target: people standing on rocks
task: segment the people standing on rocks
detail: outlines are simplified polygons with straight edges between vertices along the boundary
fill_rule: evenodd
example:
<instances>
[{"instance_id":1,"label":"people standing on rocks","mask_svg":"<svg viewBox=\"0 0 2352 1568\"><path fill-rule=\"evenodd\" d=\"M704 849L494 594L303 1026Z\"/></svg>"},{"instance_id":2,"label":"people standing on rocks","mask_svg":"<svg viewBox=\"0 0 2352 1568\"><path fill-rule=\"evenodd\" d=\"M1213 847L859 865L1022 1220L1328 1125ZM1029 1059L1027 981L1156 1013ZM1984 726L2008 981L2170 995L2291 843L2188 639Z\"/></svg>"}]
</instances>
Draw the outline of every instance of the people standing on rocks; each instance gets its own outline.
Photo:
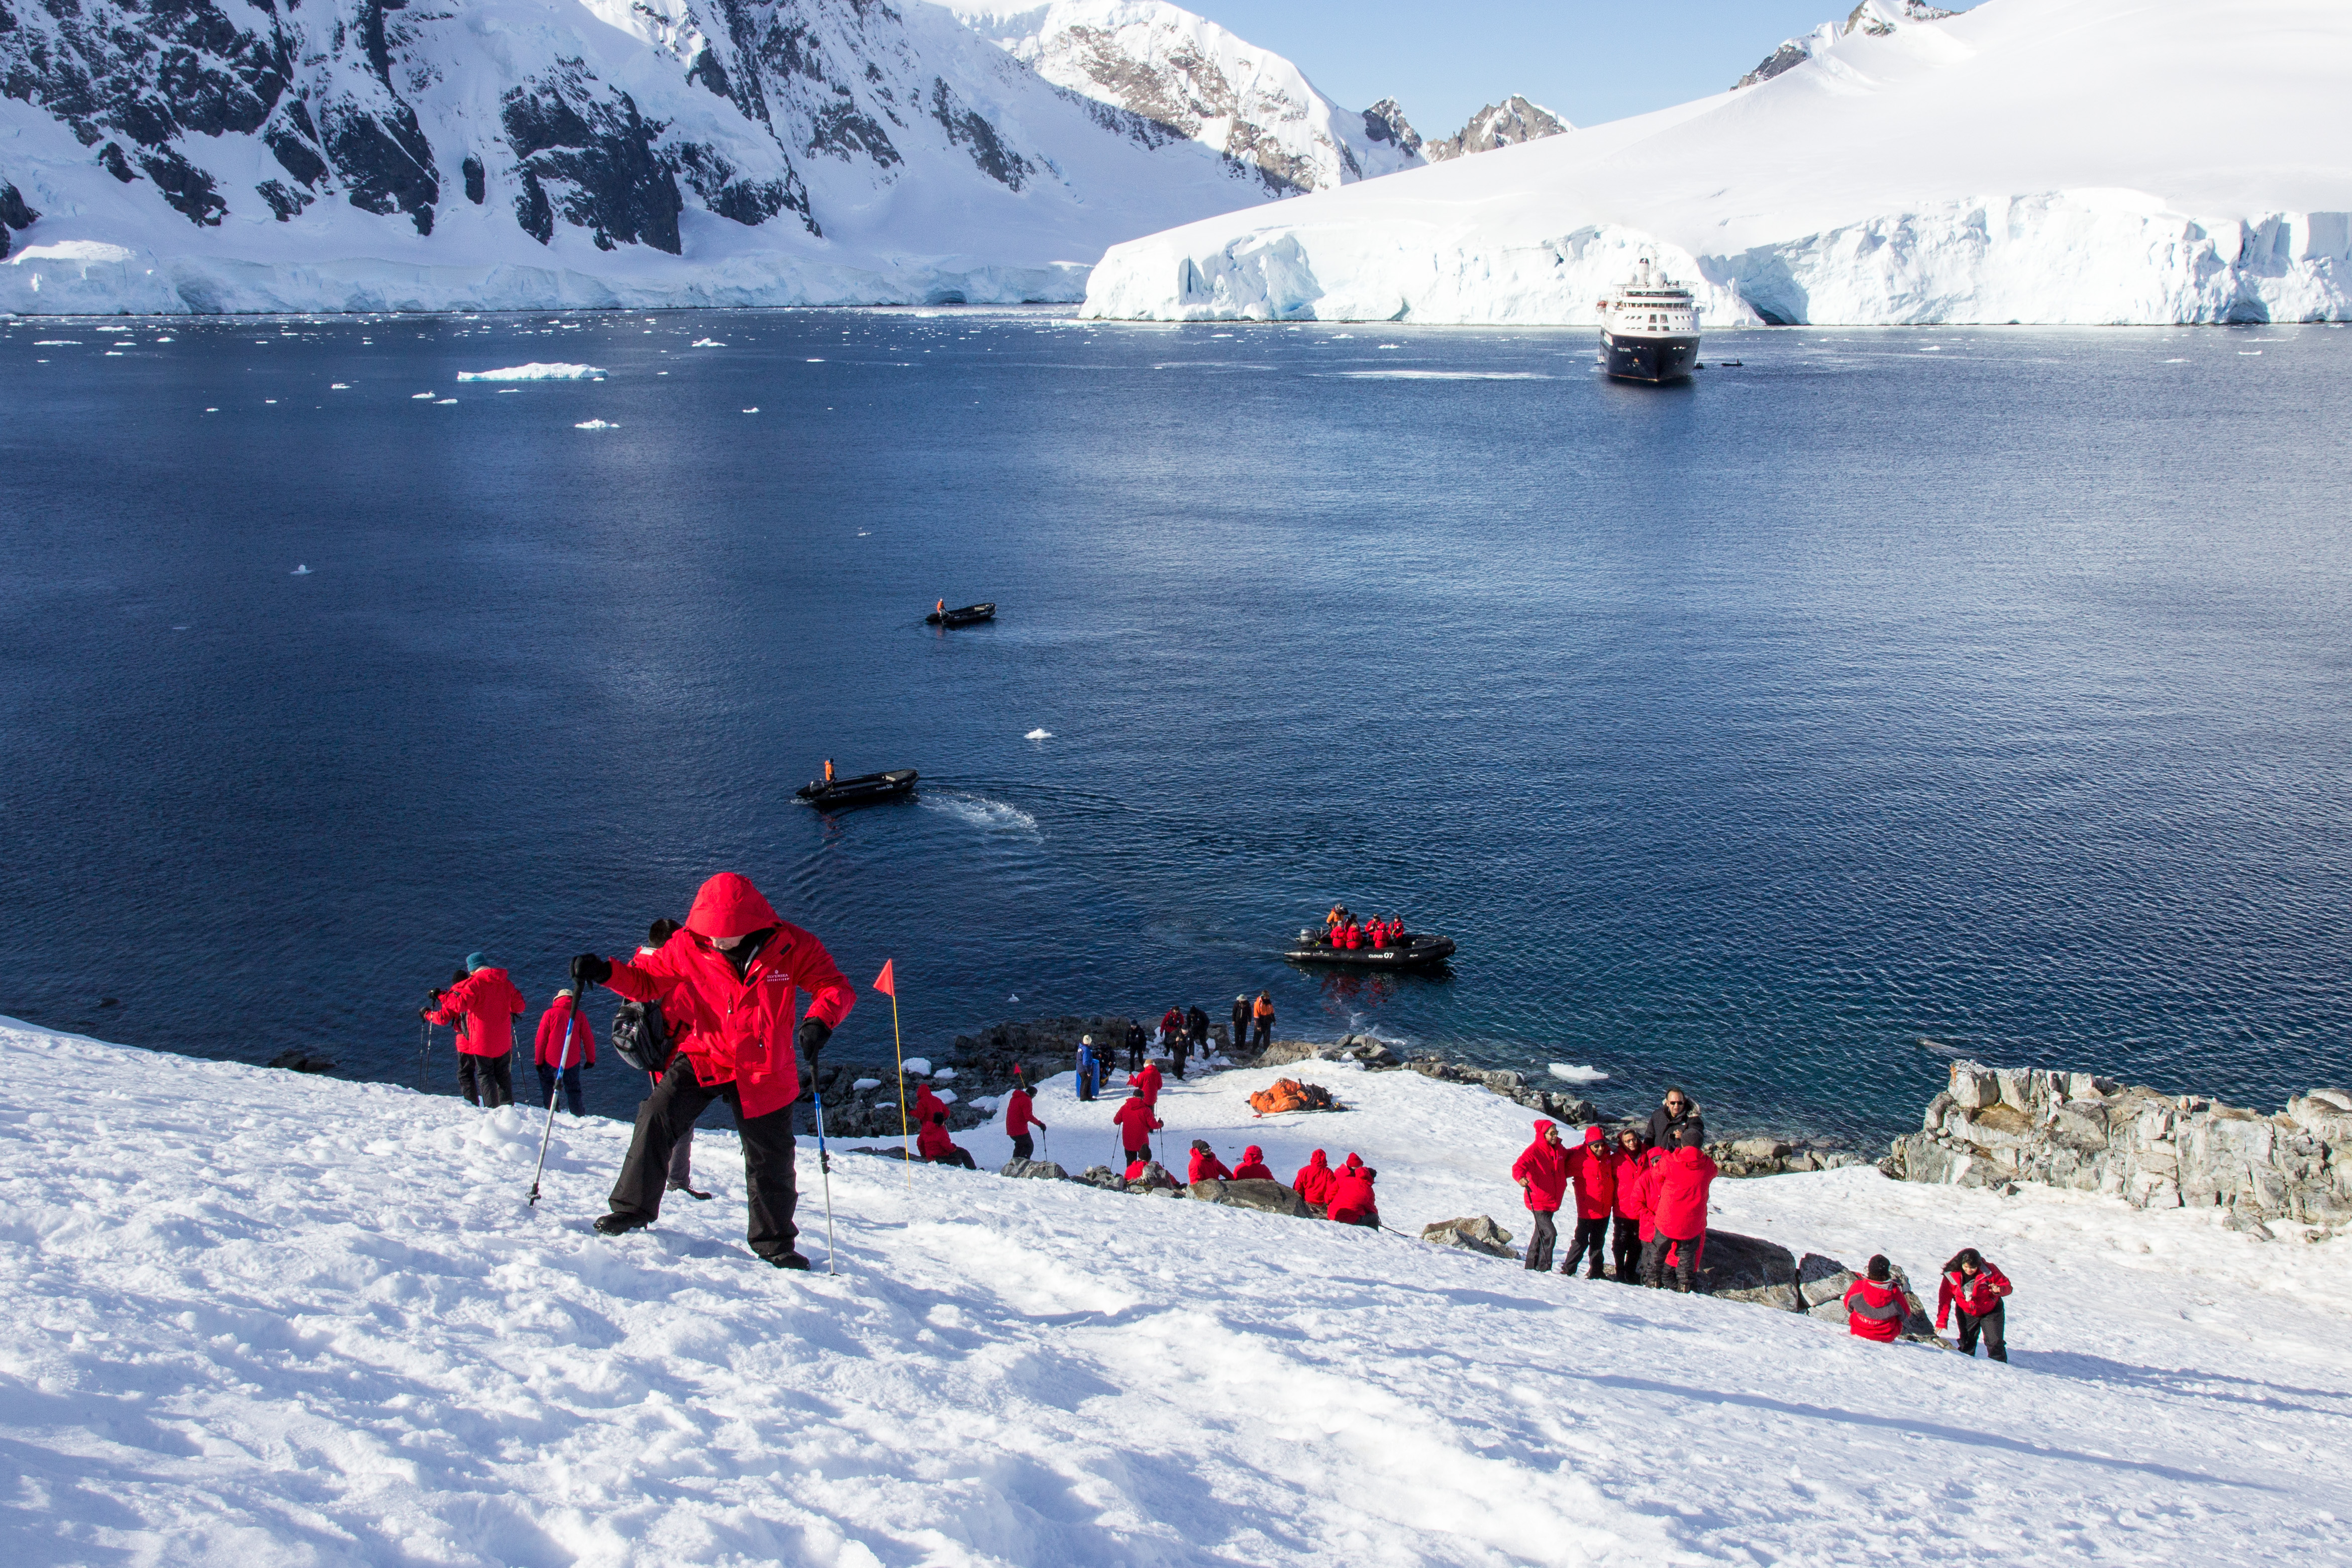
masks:
<instances>
[{"instance_id":1,"label":"people standing on rocks","mask_svg":"<svg viewBox=\"0 0 2352 1568\"><path fill-rule=\"evenodd\" d=\"M1580 1260L1589 1259L1587 1278L1600 1281L1605 1274L1608 1228L1615 1197L1616 1162L1603 1129L1597 1125L1587 1128L1581 1145L1569 1154L1568 1166L1574 1191L1577 1221L1570 1247L1559 1269L1564 1277L1575 1275Z\"/></svg>"},{"instance_id":2,"label":"people standing on rocks","mask_svg":"<svg viewBox=\"0 0 2352 1568\"><path fill-rule=\"evenodd\" d=\"M796 1148L790 1112L830 1034L851 1012L856 996L820 942L808 932L782 920L747 877L721 872L700 888L682 930L656 954L630 963L583 953L573 960L574 985L602 983L633 1001L660 1000L685 1030L680 1048L652 1093L639 1107L629 1151L597 1230L613 1236L652 1224L658 1217L671 1153L680 1134L714 1099L725 1101L736 1116L745 1164L749 1243L753 1253L779 1268L805 1270L809 1263L795 1249ZM797 1011L800 992L811 998L804 1017Z\"/></svg>"},{"instance_id":3,"label":"people standing on rocks","mask_svg":"<svg viewBox=\"0 0 2352 1568\"><path fill-rule=\"evenodd\" d=\"M484 954L477 951L466 959L466 976L441 994L438 1008L420 1009L420 1016L431 1023L455 1025L459 1088L468 1103L496 1108L513 1103L511 1076L512 1019L523 1013L526 1002L503 968L492 967Z\"/></svg>"},{"instance_id":4,"label":"people standing on rocks","mask_svg":"<svg viewBox=\"0 0 2352 1568\"><path fill-rule=\"evenodd\" d=\"M1251 998L1245 993L1236 995L1231 1012L1231 1053L1238 1059L1248 1051L1249 1030L1252 1015Z\"/></svg>"},{"instance_id":5,"label":"people standing on rocks","mask_svg":"<svg viewBox=\"0 0 2352 1568\"><path fill-rule=\"evenodd\" d=\"M1908 1307L1902 1291L1892 1281L1892 1265L1883 1254L1870 1258L1864 1277L1851 1283L1843 1300L1848 1311L1850 1331L1854 1336L1891 1344L1897 1339Z\"/></svg>"},{"instance_id":6,"label":"people standing on rocks","mask_svg":"<svg viewBox=\"0 0 2352 1568\"><path fill-rule=\"evenodd\" d=\"M575 1029L572 1022L576 1009L575 991L568 987L560 990L540 1020L535 1032L535 1061L541 1086L541 1103L551 1105L560 1082L572 1116L584 1115L581 1074L583 1068L594 1066L594 1035L583 1017Z\"/></svg>"},{"instance_id":7,"label":"people standing on rocks","mask_svg":"<svg viewBox=\"0 0 2352 1568\"><path fill-rule=\"evenodd\" d=\"M1629 1126L1619 1131L1614 1176L1612 1258L1616 1281L1628 1284L1639 1283L1644 1184L1641 1167L1648 1147L1641 1132Z\"/></svg>"},{"instance_id":8,"label":"people standing on rocks","mask_svg":"<svg viewBox=\"0 0 2352 1568\"><path fill-rule=\"evenodd\" d=\"M1981 1335L1990 1360L2006 1363L2004 1298L2014 1289L2005 1276L1974 1248L1961 1249L1943 1268L1936 1326L1939 1332L1946 1328L1954 1307L1958 1311L1958 1347L1962 1354L1973 1357L1978 1340Z\"/></svg>"},{"instance_id":9,"label":"people standing on rocks","mask_svg":"<svg viewBox=\"0 0 2352 1568\"><path fill-rule=\"evenodd\" d=\"M968 1170L976 1169L976 1163L970 1152L954 1144L945 1125L944 1113L925 1119L917 1135L917 1151L926 1162L959 1166Z\"/></svg>"},{"instance_id":10,"label":"people standing on rocks","mask_svg":"<svg viewBox=\"0 0 2352 1568\"><path fill-rule=\"evenodd\" d=\"M1205 1062L1211 1054L1210 1042L1210 1019L1205 1011L1194 1005L1188 1009L1186 1015L1187 1033L1192 1051Z\"/></svg>"},{"instance_id":11,"label":"people standing on rocks","mask_svg":"<svg viewBox=\"0 0 2352 1568\"><path fill-rule=\"evenodd\" d=\"M1153 1114L1151 1104L1141 1087L1131 1085L1128 1100L1120 1105L1113 1119L1120 1133L1122 1156L1120 1164L1127 1166L1139 1158L1149 1161L1150 1150L1150 1134L1162 1125Z\"/></svg>"},{"instance_id":12,"label":"people standing on rocks","mask_svg":"<svg viewBox=\"0 0 2352 1568\"><path fill-rule=\"evenodd\" d=\"M1676 1148L1683 1133L1687 1128L1694 1146L1704 1143L1704 1121L1699 1108L1681 1087L1668 1087L1660 1108L1652 1113L1647 1127L1648 1143L1653 1149L1671 1152Z\"/></svg>"},{"instance_id":13,"label":"people standing on rocks","mask_svg":"<svg viewBox=\"0 0 2352 1568\"><path fill-rule=\"evenodd\" d=\"M1191 1047L1188 1024L1181 1009L1172 1005L1161 1020L1161 1033L1165 1050L1171 1064L1172 1075L1181 1081L1185 1075L1186 1061Z\"/></svg>"},{"instance_id":14,"label":"people standing on rocks","mask_svg":"<svg viewBox=\"0 0 2352 1568\"><path fill-rule=\"evenodd\" d=\"M1310 1204L1322 1204L1328 1201L1328 1187L1333 1176L1325 1150L1318 1148L1312 1151L1308 1164L1297 1172L1291 1185L1305 1201Z\"/></svg>"},{"instance_id":15,"label":"people standing on rocks","mask_svg":"<svg viewBox=\"0 0 2352 1568\"><path fill-rule=\"evenodd\" d=\"M1076 1062L1078 1095L1080 1102L1093 1102L1096 1098L1101 1074L1101 1063L1093 1037L1089 1034L1082 1037Z\"/></svg>"},{"instance_id":16,"label":"people standing on rocks","mask_svg":"<svg viewBox=\"0 0 2352 1568\"><path fill-rule=\"evenodd\" d=\"M1655 1233L1651 1243L1652 1255L1644 1255L1644 1275L1649 1283L1662 1284L1668 1248L1672 1249L1676 1291L1689 1294L1696 1286L1696 1271L1704 1249L1709 1188L1719 1169L1700 1145L1696 1125L1686 1125L1678 1132L1676 1146L1654 1166Z\"/></svg>"},{"instance_id":17,"label":"people standing on rocks","mask_svg":"<svg viewBox=\"0 0 2352 1568\"><path fill-rule=\"evenodd\" d=\"M1130 1019L1129 1023L1126 1041L1129 1058L1129 1069L1130 1073L1140 1071L1145 1063L1147 1037L1139 1022Z\"/></svg>"},{"instance_id":18,"label":"people standing on rocks","mask_svg":"<svg viewBox=\"0 0 2352 1568\"><path fill-rule=\"evenodd\" d=\"M1531 1232L1525 1254L1524 1267L1530 1271L1548 1271L1550 1268L1556 1239L1555 1213L1559 1209L1570 1177L1570 1151L1561 1144L1557 1123L1545 1118L1533 1123L1535 1137L1511 1167L1511 1176L1523 1191L1523 1201L1531 1217Z\"/></svg>"},{"instance_id":19,"label":"people standing on rocks","mask_svg":"<svg viewBox=\"0 0 2352 1568\"><path fill-rule=\"evenodd\" d=\"M1350 1162L1333 1177L1328 1199L1327 1218L1336 1222L1381 1228L1375 1193L1376 1170L1350 1157Z\"/></svg>"},{"instance_id":20,"label":"people standing on rocks","mask_svg":"<svg viewBox=\"0 0 2352 1568\"><path fill-rule=\"evenodd\" d=\"M1045 1128L1047 1124L1034 1115L1032 1096L1024 1082L1017 1081L1007 1099L1004 1127L1012 1141L1013 1158L1025 1162L1034 1158L1034 1143L1029 1128Z\"/></svg>"},{"instance_id":21,"label":"people standing on rocks","mask_svg":"<svg viewBox=\"0 0 2352 1568\"><path fill-rule=\"evenodd\" d=\"M1262 1054L1270 1045L1276 1017L1276 1010L1268 990L1261 990L1253 1005L1253 1019L1255 1026L1255 1050Z\"/></svg>"},{"instance_id":22,"label":"people standing on rocks","mask_svg":"<svg viewBox=\"0 0 2352 1568\"><path fill-rule=\"evenodd\" d=\"M1213 1153L1206 1140L1196 1139L1192 1143L1188 1168L1188 1181L1193 1183L1208 1180L1235 1180L1234 1174Z\"/></svg>"},{"instance_id":23,"label":"people standing on rocks","mask_svg":"<svg viewBox=\"0 0 2352 1568\"><path fill-rule=\"evenodd\" d=\"M1233 1176L1234 1180L1275 1180L1274 1173L1265 1163L1262 1148L1257 1145L1249 1145L1244 1150L1241 1163L1234 1167Z\"/></svg>"}]
</instances>

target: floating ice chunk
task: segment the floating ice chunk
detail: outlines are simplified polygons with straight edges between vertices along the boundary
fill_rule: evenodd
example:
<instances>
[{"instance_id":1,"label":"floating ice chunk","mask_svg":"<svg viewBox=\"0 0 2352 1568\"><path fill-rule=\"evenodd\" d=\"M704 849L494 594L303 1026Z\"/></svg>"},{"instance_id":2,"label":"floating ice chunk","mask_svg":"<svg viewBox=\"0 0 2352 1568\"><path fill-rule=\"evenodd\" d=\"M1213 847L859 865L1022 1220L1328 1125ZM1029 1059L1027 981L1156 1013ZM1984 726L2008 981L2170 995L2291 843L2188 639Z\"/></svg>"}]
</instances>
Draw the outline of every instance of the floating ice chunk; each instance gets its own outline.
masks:
<instances>
[{"instance_id":1,"label":"floating ice chunk","mask_svg":"<svg viewBox=\"0 0 2352 1568\"><path fill-rule=\"evenodd\" d=\"M308 575L312 574L312 570L308 567L306 563L298 563L297 567L289 575Z\"/></svg>"},{"instance_id":2,"label":"floating ice chunk","mask_svg":"<svg viewBox=\"0 0 2352 1568\"><path fill-rule=\"evenodd\" d=\"M476 372L458 372L458 382L520 382L581 380L604 377L606 373L602 368L576 363L535 361L529 363Z\"/></svg>"},{"instance_id":3,"label":"floating ice chunk","mask_svg":"<svg viewBox=\"0 0 2352 1568\"><path fill-rule=\"evenodd\" d=\"M1043 727L1037 727L1026 733L1024 738L1033 741L1037 741L1052 737L1052 732Z\"/></svg>"},{"instance_id":4,"label":"floating ice chunk","mask_svg":"<svg viewBox=\"0 0 2352 1568\"><path fill-rule=\"evenodd\" d=\"M336 382L331 384L331 390L349 390L348 383Z\"/></svg>"},{"instance_id":5,"label":"floating ice chunk","mask_svg":"<svg viewBox=\"0 0 2352 1568\"><path fill-rule=\"evenodd\" d=\"M428 391L415 394L412 394L412 401L429 401L435 399L436 395L436 392Z\"/></svg>"},{"instance_id":6,"label":"floating ice chunk","mask_svg":"<svg viewBox=\"0 0 2352 1568\"><path fill-rule=\"evenodd\" d=\"M80 346L80 340L41 340L35 341L34 346Z\"/></svg>"},{"instance_id":7,"label":"floating ice chunk","mask_svg":"<svg viewBox=\"0 0 2352 1568\"><path fill-rule=\"evenodd\" d=\"M694 348L719 348L726 346L723 342L705 338L695 340L690 346Z\"/></svg>"},{"instance_id":8,"label":"floating ice chunk","mask_svg":"<svg viewBox=\"0 0 2352 1568\"><path fill-rule=\"evenodd\" d=\"M1571 1083L1590 1083L1608 1081L1609 1074L1591 1066L1556 1062L1549 1064L1549 1071L1554 1077Z\"/></svg>"},{"instance_id":9,"label":"floating ice chunk","mask_svg":"<svg viewBox=\"0 0 2352 1568\"><path fill-rule=\"evenodd\" d=\"M931 1064L929 1059L920 1057L904 1059L902 1065L904 1072L928 1076L931 1071Z\"/></svg>"},{"instance_id":10,"label":"floating ice chunk","mask_svg":"<svg viewBox=\"0 0 2352 1568\"><path fill-rule=\"evenodd\" d=\"M880 1086L882 1081L877 1078L866 1077L855 1080L852 1086L854 1092L862 1092Z\"/></svg>"},{"instance_id":11,"label":"floating ice chunk","mask_svg":"<svg viewBox=\"0 0 2352 1568\"><path fill-rule=\"evenodd\" d=\"M757 414L760 411L758 405L742 409L741 413L745 414Z\"/></svg>"},{"instance_id":12,"label":"floating ice chunk","mask_svg":"<svg viewBox=\"0 0 2352 1568\"><path fill-rule=\"evenodd\" d=\"M274 399L264 399L266 405L274 405L278 400Z\"/></svg>"},{"instance_id":13,"label":"floating ice chunk","mask_svg":"<svg viewBox=\"0 0 2352 1568\"><path fill-rule=\"evenodd\" d=\"M823 358L809 358L804 361L810 363L823 363L827 361Z\"/></svg>"},{"instance_id":14,"label":"floating ice chunk","mask_svg":"<svg viewBox=\"0 0 2352 1568\"><path fill-rule=\"evenodd\" d=\"M574 429L594 431L619 428L618 424L598 418L574 423Z\"/></svg>"},{"instance_id":15,"label":"floating ice chunk","mask_svg":"<svg viewBox=\"0 0 2352 1568\"><path fill-rule=\"evenodd\" d=\"M457 400L454 398L436 399L436 406L448 405L456 403Z\"/></svg>"}]
</instances>

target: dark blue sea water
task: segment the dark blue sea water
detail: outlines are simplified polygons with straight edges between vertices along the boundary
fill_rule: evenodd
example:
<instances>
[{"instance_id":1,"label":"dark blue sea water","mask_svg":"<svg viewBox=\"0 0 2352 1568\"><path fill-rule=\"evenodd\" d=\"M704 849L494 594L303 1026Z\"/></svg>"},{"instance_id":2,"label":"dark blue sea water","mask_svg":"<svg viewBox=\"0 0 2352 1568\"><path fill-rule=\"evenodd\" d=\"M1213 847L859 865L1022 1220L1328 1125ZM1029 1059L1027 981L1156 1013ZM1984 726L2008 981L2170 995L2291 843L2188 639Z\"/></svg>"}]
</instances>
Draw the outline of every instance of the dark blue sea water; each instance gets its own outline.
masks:
<instances>
[{"instance_id":1,"label":"dark blue sea water","mask_svg":"<svg viewBox=\"0 0 2352 1568\"><path fill-rule=\"evenodd\" d=\"M575 949L623 950L717 868L747 872L863 986L895 956L910 1051L996 1018L1162 1008L1272 986L1288 1034L1366 1026L1487 1064L1591 1066L1602 1104L1629 1111L1686 1082L1717 1124L1875 1136L1912 1124L1953 1053L2081 1067L2263 1103L2347 1073L2352 600L2352 334L2324 329L1725 333L1694 385L1655 390L1599 380L1588 332L1097 327L1024 314L802 313L0 325L0 906L7 915L0 1011L128 1042L260 1061L299 1045L363 1077L414 1076L420 994L482 947L543 1006ZM1361 984L1289 969L1272 949L1338 897L1459 939L1450 977ZM847 770L918 766L921 801L824 821L790 798L826 755ZM456 376L537 360L594 363L607 379L500 389ZM996 625L942 636L918 622L935 597L1000 601ZM840 1049L887 1059L889 1007L867 991ZM593 1104L625 1114L635 1082L600 1068Z\"/></svg>"}]
</instances>

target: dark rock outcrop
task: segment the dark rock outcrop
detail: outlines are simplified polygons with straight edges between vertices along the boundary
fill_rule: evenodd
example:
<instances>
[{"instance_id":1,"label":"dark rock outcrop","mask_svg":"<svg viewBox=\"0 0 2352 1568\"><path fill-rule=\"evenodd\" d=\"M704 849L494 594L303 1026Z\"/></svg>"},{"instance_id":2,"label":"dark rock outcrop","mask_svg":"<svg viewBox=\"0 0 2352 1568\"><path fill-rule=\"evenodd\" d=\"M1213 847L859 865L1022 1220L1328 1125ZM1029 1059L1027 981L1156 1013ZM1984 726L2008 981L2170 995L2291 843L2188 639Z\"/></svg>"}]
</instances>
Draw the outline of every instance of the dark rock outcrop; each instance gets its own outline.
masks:
<instances>
[{"instance_id":1,"label":"dark rock outcrop","mask_svg":"<svg viewBox=\"0 0 2352 1568\"><path fill-rule=\"evenodd\" d=\"M1423 143L1422 151L1427 161L1433 163L1545 138L1573 129L1569 123L1522 96L1514 94L1498 104L1484 106L1453 138Z\"/></svg>"},{"instance_id":2,"label":"dark rock outcrop","mask_svg":"<svg viewBox=\"0 0 2352 1568\"><path fill-rule=\"evenodd\" d=\"M1055 1162L1014 1158L1007 1162L997 1173L1002 1176L1013 1178L1064 1180L1070 1179L1064 1168Z\"/></svg>"},{"instance_id":3,"label":"dark rock outcrop","mask_svg":"<svg viewBox=\"0 0 2352 1568\"><path fill-rule=\"evenodd\" d=\"M1424 1225L1421 1239L1433 1244L1475 1251L1499 1258L1515 1259L1520 1254L1511 1246L1512 1235L1486 1216L1459 1218Z\"/></svg>"},{"instance_id":4,"label":"dark rock outcrop","mask_svg":"<svg viewBox=\"0 0 2352 1568\"><path fill-rule=\"evenodd\" d=\"M1304 1198L1290 1187L1272 1180L1254 1179L1250 1180L1208 1180L1191 1184L1189 1191L1193 1199L1298 1218L1307 1217L1307 1206Z\"/></svg>"},{"instance_id":5,"label":"dark rock outcrop","mask_svg":"<svg viewBox=\"0 0 2352 1568\"><path fill-rule=\"evenodd\" d=\"M13 183L0 183L0 259L4 259L12 252L12 232L19 233L31 227L37 220L39 214L30 208Z\"/></svg>"},{"instance_id":6,"label":"dark rock outcrop","mask_svg":"<svg viewBox=\"0 0 2352 1568\"><path fill-rule=\"evenodd\" d=\"M310 1074L323 1074L335 1071L336 1063L331 1060L297 1048L286 1051L272 1060L268 1065L272 1068Z\"/></svg>"}]
</instances>

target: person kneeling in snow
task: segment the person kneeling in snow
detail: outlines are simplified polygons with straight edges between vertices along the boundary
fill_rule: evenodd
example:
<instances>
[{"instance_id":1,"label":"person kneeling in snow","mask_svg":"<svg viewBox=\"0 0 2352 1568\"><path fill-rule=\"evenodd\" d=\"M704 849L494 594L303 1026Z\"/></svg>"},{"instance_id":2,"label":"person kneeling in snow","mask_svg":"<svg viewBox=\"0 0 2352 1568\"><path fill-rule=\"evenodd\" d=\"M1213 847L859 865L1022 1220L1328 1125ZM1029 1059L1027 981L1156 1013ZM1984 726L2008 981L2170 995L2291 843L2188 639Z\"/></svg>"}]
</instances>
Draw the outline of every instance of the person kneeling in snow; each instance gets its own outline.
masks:
<instances>
[{"instance_id":1,"label":"person kneeling in snow","mask_svg":"<svg viewBox=\"0 0 2352 1568\"><path fill-rule=\"evenodd\" d=\"M1336 1175L1330 1184L1327 1218L1336 1222L1358 1225L1377 1229L1381 1228L1374 1189L1377 1172L1350 1155L1350 1163Z\"/></svg>"},{"instance_id":2,"label":"person kneeling in snow","mask_svg":"<svg viewBox=\"0 0 2352 1568\"><path fill-rule=\"evenodd\" d=\"M1855 1336L1890 1344L1895 1341L1901 1330L1907 1306L1902 1291L1891 1282L1892 1266L1884 1255L1874 1255L1867 1263L1865 1277L1853 1281L1843 1299L1849 1312L1850 1332Z\"/></svg>"},{"instance_id":3,"label":"person kneeling in snow","mask_svg":"<svg viewBox=\"0 0 2352 1568\"><path fill-rule=\"evenodd\" d=\"M587 953L573 959L574 984L602 983L633 1001L660 1000L682 1043L657 1085L639 1107L631 1146L597 1230L611 1236L649 1225L658 1217L672 1147L712 1100L725 1100L736 1116L745 1163L751 1249L778 1268L805 1270L809 1263L795 1249L795 1145L790 1112L802 1089L803 1062L813 1071L820 1050L854 1007L855 994L814 936L782 920L747 878L723 872L702 884L682 930L653 956L617 962ZM796 1019L798 992L810 996L808 1013Z\"/></svg>"},{"instance_id":4,"label":"person kneeling in snow","mask_svg":"<svg viewBox=\"0 0 2352 1568\"><path fill-rule=\"evenodd\" d=\"M1262 1149L1257 1145L1248 1145L1244 1152L1242 1163L1234 1169L1232 1180L1275 1180L1274 1173L1265 1163Z\"/></svg>"},{"instance_id":5,"label":"person kneeling in snow","mask_svg":"<svg viewBox=\"0 0 2352 1568\"><path fill-rule=\"evenodd\" d=\"M1193 1183L1208 1180L1234 1180L1234 1175L1214 1154L1206 1141L1197 1139L1192 1144L1188 1172L1188 1181Z\"/></svg>"},{"instance_id":6,"label":"person kneeling in snow","mask_svg":"<svg viewBox=\"0 0 2352 1568\"><path fill-rule=\"evenodd\" d=\"M930 1116L924 1121L917 1139L917 1150L925 1161L960 1166L968 1170L977 1168L973 1157L968 1151L954 1144L945 1125L943 1113Z\"/></svg>"},{"instance_id":7,"label":"person kneeling in snow","mask_svg":"<svg viewBox=\"0 0 2352 1568\"><path fill-rule=\"evenodd\" d=\"M2011 1282L1973 1247L1960 1250L1944 1267L1936 1327L1939 1332L1947 1326L1952 1309L1957 1305L1959 1313L1958 1347L1962 1354L1973 1357L1977 1342L1981 1333L1989 1359L2006 1363L2004 1298L2013 1291Z\"/></svg>"}]
</instances>

